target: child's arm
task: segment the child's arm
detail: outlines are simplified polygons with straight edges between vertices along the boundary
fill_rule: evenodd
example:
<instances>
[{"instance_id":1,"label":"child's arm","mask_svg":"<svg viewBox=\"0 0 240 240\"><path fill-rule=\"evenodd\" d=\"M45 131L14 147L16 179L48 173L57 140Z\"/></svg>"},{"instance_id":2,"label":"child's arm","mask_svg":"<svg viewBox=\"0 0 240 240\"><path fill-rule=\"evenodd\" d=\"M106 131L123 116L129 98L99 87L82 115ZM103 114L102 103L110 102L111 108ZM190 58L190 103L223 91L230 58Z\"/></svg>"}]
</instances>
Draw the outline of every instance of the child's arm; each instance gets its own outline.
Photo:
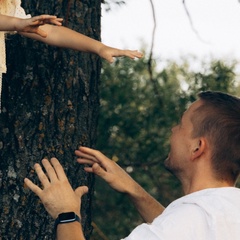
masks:
<instances>
[{"instance_id":1,"label":"child's arm","mask_svg":"<svg viewBox=\"0 0 240 240\"><path fill-rule=\"evenodd\" d=\"M95 53L96 54L110 62L113 62L115 57L127 56L133 59L137 57L138 58L142 58L142 53L137 51L127 50L123 50L107 46L102 43L101 42L70 29L62 26L57 26L46 24L45 25L38 27L47 34L46 38L41 38L39 35L20 32L19 33L25 36L44 42L51 45L64 48L68 48L79 51Z\"/></svg>"},{"instance_id":2,"label":"child's arm","mask_svg":"<svg viewBox=\"0 0 240 240\"><path fill-rule=\"evenodd\" d=\"M55 46L64 48L68 48L79 51L95 53L96 54L110 62L114 62L114 57L126 56L133 59L142 57L142 53L137 51L127 50L123 50L107 46L100 42L68 28L62 26L62 19L55 16L49 15L44 15L36 16L31 18L23 19L15 17L12 17L0 14L0 31L16 31L22 35L41 41L47 44Z\"/></svg>"},{"instance_id":3,"label":"child's arm","mask_svg":"<svg viewBox=\"0 0 240 240\"><path fill-rule=\"evenodd\" d=\"M57 25L62 25L62 19L58 18L55 17L57 16L48 15L44 15L36 16L32 18L23 19L15 17L8 16L0 14L0 31L7 31L5 32L12 31L16 31L20 32L33 33L38 35L42 37L47 37L47 33L42 29L38 27L40 26L49 23Z\"/></svg>"}]
</instances>

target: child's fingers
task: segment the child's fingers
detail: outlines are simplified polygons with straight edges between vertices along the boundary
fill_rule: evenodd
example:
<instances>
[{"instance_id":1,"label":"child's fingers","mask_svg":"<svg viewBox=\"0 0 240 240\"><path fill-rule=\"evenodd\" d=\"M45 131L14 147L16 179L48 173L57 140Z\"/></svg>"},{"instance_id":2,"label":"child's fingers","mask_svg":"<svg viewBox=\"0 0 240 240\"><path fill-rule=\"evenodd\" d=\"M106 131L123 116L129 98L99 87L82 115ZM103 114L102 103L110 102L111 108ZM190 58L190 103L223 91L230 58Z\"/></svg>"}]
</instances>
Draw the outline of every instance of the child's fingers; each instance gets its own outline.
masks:
<instances>
[{"instance_id":1,"label":"child's fingers","mask_svg":"<svg viewBox=\"0 0 240 240\"><path fill-rule=\"evenodd\" d=\"M47 37L47 33L43 30L40 28L39 27L36 31L36 35L37 34L42 37L45 38Z\"/></svg>"},{"instance_id":2,"label":"child's fingers","mask_svg":"<svg viewBox=\"0 0 240 240\"><path fill-rule=\"evenodd\" d=\"M38 26L43 25L47 23L51 23L57 25L62 25L63 19L61 18L57 18L56 16L48 15L42 15L38 16L31 18L31 25L34 26Z\"/></svg>"},{"instance_id":3,"label":"child's fingers","mask_svg":"<svg viewBox=\"0 0 240 240\"><path fill-rule=\"evenodd\" d=\"M49 22L55 25L60 26L62 25L63 19L61 18L57 18L55 19L51 19Z\"/></svg>"}]
</instances>

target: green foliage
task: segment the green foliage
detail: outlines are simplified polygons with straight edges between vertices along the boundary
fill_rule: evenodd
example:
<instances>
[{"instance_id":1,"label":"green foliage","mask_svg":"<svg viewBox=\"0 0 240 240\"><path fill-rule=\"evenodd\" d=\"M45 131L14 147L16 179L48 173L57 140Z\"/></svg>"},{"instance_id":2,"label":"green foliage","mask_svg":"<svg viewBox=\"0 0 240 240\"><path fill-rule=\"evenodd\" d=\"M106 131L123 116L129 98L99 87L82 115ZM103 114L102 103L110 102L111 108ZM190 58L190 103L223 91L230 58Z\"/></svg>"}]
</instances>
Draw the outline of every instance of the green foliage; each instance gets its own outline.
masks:
<instances>
[{"instance_id":1,"label":"green foliage","mask_svg":"<svg viewBox=\"0 0 240 240\"><path fill-rule=\"evenodd\" d=\"M124 168L150 193L165 205L182 195L179 182L165 170L163 163L168 153L169 147L168 139L171 132L171 127L176 124L190 102L194 101L199 91L210 89L233 93L236 88L236 78L234 71L236 64L233 62L228 64L218 60L213 60L209 63L198 63L200 71L194 71L191 67L196 59L190 62L185 59L179 64L172 61L166 62L166 67L159 71L154 63L152 68L153 76L151 80L148 71L146 58L134 61L122 57L111 65L104 63L102 72L100 93L101 97L101 109L99 123L97 148ZM132 229L143 221L125 196L114 191L97 177L93 213L93 220L106 236L101 238L95 230L91 239L119 239L129 234Z\"/></svg>"}]
</instances>

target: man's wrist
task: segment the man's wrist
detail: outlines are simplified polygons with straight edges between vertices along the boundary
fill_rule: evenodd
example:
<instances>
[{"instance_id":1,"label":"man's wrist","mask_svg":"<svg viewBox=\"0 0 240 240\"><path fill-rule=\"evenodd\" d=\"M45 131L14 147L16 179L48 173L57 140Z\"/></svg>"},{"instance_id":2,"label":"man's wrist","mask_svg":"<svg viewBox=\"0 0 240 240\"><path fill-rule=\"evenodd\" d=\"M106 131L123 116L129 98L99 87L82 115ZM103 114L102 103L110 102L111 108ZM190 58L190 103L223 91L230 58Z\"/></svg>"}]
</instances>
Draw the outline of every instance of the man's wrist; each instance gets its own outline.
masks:
<instances>
[{"instance_id":1,"label":"man's wrist","mask_svg":"<svg viewBox=\"0 0 240 240\"><path fill-rule=\"evenodd\" d=\"M73 222L77 222L81 223L80 217L74 212L64 212L60 214L59 214L55 221L54 227L55 231L56 231L58 224L65 224Z\"/></svg>"}]
</instances>

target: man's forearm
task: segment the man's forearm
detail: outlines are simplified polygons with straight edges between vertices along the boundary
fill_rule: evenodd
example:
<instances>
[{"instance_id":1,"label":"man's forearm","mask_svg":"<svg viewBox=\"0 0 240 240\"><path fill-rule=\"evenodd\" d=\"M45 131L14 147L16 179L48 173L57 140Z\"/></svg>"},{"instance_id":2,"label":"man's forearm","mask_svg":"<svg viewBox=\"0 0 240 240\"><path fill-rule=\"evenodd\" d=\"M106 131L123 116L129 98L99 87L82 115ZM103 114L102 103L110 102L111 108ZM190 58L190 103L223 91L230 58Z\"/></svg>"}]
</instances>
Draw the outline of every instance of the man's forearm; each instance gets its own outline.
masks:
<instances>
[{"instance_id":1,"label":"man's forearm","mask_svg":"<svg viewBox=\"0 0 240 240\"><path fill-rule=\"evenodd\" d=\"M127 193L129 197L135 206L139 213L146 222L150 223L158 216L163 212L165 208L154 198L148 193L137 183L135 183L133 189L132 187L132 191Z\"/></svg>"}]
</instances>

